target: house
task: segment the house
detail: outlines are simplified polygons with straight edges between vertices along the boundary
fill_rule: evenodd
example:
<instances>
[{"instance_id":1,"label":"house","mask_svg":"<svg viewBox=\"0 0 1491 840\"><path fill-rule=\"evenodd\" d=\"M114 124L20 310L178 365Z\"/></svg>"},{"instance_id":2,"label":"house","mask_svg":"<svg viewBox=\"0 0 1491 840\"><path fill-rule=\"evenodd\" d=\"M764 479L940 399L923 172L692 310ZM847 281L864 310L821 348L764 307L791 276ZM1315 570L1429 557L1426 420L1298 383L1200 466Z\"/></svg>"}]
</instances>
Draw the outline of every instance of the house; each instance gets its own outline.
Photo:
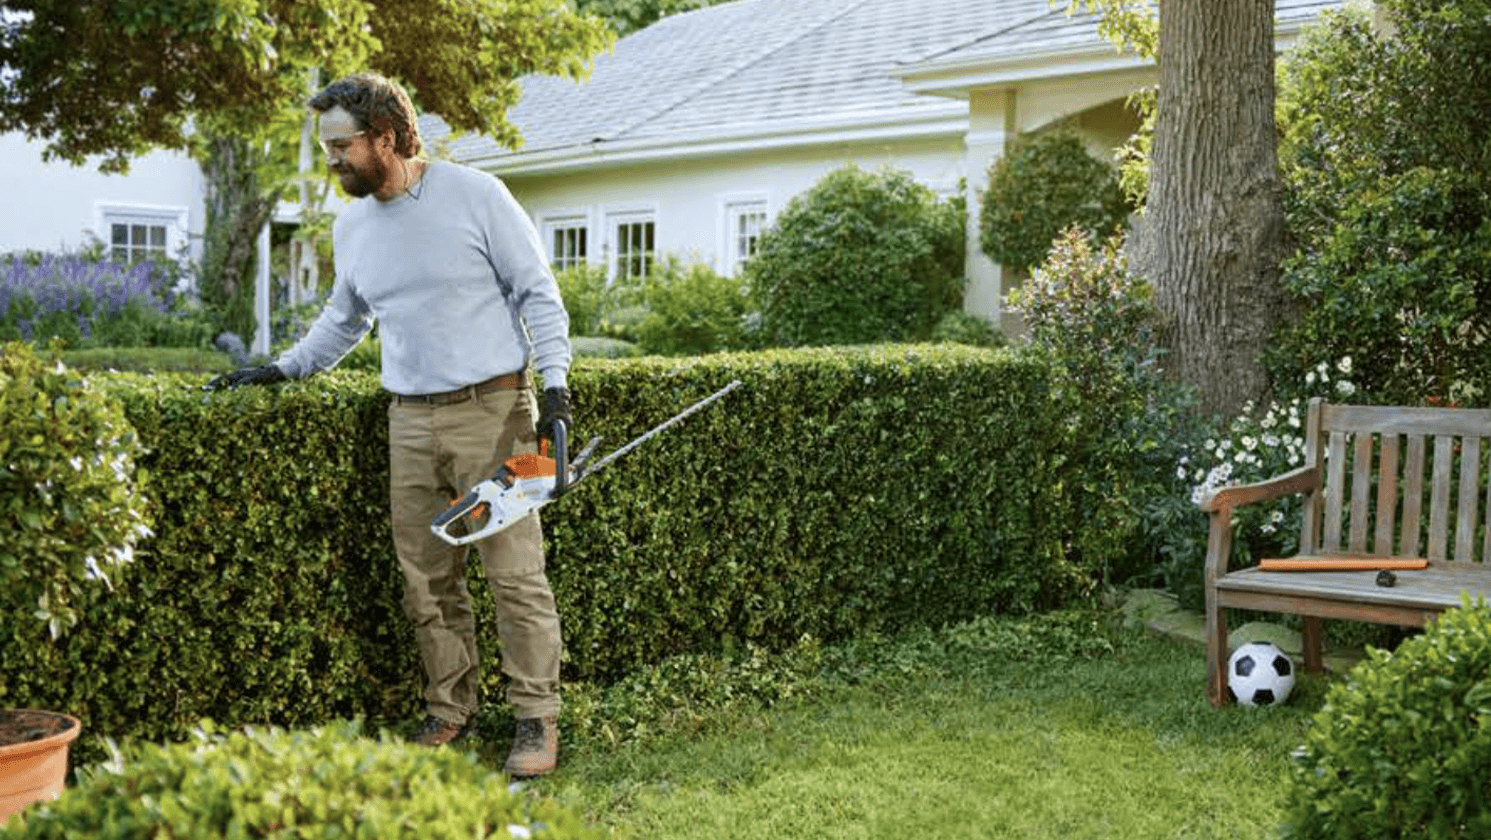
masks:
<instances>
[{"instance_id":1,"label":"house","mask_svg":"<svg viewBox=\"0 0 1491 840\"><path fill-rule=\"evenodd\" d=\"M480 136L453 136L437 116L423 118L425 138L454 159L499 175L534 218L555 266L603 264L613 276L644 272L656 254L667 252L732 275L753 251L760 233L792 198L844 164L903 169L944 197L966 185L969 208L966 309L998 319L1006 282L978 245L977 202L989 166L1018 134L1061 125L1075 129L1098 156L1107 156L1139 126L1126 98L1158 79L1153 65L1118 51L1098 33L1095 15L1066 12L1066 0L739 0L666 18L619 41L582 84L547 76L522 79L523 97L509 115L526 140L516 152ZM1285 47L1304 24L1343 0L1276 0L1277 40Z\"/></svg>"},{"instance_id":2,"label":"house","mask_svg":"<svg viewBox=\"0 0 1491 840\"><path fill-rule=\"evenodd\" d=\"M154 152L133 160L130 175L101 174L95 165L76 167L64 162L43 160L41 144L18 133L0 134L0 190L11 196L25 196L25 201L10 201L0 217L0 253L28 250L47 251L74 251L100 244L121 258L188 255L200 256L204 215L204 185L201 170L187 155L171 152Z\"/></svg>"},{"instance_id":3,"label":"house","mask_svg":"<svg viewBox=\"0 0 1491 840\"><path fill-rule=\"evenodd\" d=\"M8 202L0 214L0 254L23 251L70 252L102 246L111 257L122 259L165 257L194 261L202 257L206 212L206 179L198 163L181 151L154 151L132 160L129 174L104 174L94 160L83 166L43 158L43 142L28 139L21 133L0 134L0 190L26 200ZM270 352L269 315L272 283L270 272L270 232L267 227L261 237L256 303L260 326L255 336L245 337L255 353ZM299 222L299 202L285 202L276 211L274 222L291 227ZM294 302L316 288L313 275L297 285L281 277ZM341 203L332 197L327 206L334 207ZM308 148L303 166L311 165Z\"/></svg>"}]
</instances>

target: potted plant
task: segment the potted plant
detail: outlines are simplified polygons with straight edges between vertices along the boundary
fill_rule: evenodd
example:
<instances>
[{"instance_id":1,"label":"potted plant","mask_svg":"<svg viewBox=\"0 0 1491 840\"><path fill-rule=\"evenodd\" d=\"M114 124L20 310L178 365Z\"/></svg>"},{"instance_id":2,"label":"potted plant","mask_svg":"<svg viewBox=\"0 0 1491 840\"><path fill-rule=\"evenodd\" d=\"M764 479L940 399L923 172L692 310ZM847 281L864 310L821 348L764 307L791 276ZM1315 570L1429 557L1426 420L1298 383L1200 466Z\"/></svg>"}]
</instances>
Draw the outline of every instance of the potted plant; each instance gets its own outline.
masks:
<instances>
[{"instance_id":1,"label":"potted plant","mask_svg":"<svg viewBox=\"0 0 1491 840\"><path fill-rule=\"evenodd\" d=\"M136 542L150 535L144 496L137 489L134 462L141 447L119 404L62 363L56 342L45 359L25 343L8 342L0 346L0 594L1 650L29 644L49 644L79 622L78 602L87 586L114 587L112 578L132 560ZM53 798L60 793L67 768L67 750L81 729L77 718L56 712L14 707L17 698L0 695L0 824L35 800ZM21 706L34 705L23 697Z\"/></svg>"}]
</instances>

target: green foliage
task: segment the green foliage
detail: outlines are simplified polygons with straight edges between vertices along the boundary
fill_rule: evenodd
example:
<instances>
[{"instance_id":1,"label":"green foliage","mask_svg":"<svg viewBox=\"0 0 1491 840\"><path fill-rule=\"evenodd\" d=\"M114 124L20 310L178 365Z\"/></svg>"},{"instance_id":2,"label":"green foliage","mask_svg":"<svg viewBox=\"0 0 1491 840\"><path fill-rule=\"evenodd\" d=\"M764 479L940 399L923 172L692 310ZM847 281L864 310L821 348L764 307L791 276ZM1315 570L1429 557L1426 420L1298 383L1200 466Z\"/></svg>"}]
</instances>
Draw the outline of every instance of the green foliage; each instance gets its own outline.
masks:
<instances>
[{"instance_id":1,"label":"green foliage","mask_svg":"<svg viewBox=\"0 0 1491 840\"><path fill-rule=\"evenodd\" d=\"M1055 239L1071 227L1083 228L1099 241L1124 228L1129 209L1113 168L1092 157L1076 134L1060 131L1021 139L1012 149L994 161L989 170L989 185L983 196L980 217L981 246L992 260L1014 269L1023 270L1042 264Z\"/></svg>"},{"instance_id":2,"label":"green foliage","mask_svg":"<svg viewBox=\"0 0 1491 840\"><path fill-rule=\"evenodd\" d=\"M1286 836L1297 839L1366 840L1370 838L1481 838L1491 833L1491 807L1483 793L1491 762L1491 732L1482 724L1491 711L1491 607L1467 600L1462 608L1446 612L1420 635L1403 642L1395 652L1369 648L1368 658L1350 671L1345 682L1333 685L1295 757L1286 807L1289 819Z\"/></svg>"},{"instance_id":3,"label":"green foliage","mask_svg":"<svg viewBox=\"0 0 1491 840\"><path fill-rule=\"evenodd\" d=\"M698 355L727 350L744 349L745 337L743 322L748 303L743 281L718 275L703 264L682 265L676 258L669 256L657 261L643 282L642 295L646 315L637 329L638 344L644 352L665 355Z\"/></svg>"},{"instance_id":4,"label":"green foliage","mask_svg":"<svg viewBox=\"0 0 1491 840\"><path fill-rule=\"evenodd\" d=\"M1153 574L1156 543L1147 539L1153 501L1177 495L1176 460L1199 432L1190 415L1191 399L1159 372L1158 313L1149 283L1131 272L1117 236L1097 250L1084 230L1070 228L1054 243L1046 263L1009 296L1009 307L1025 316L1031 345L1051 360L1059 375L1053 380L1066 415L1066 499L1086 521L1073 534L1074 549L1086 564L1121 580Z\"/></svg>"},{"instance_id":5,"label":"green foliage","mask_svg":"<svg viewBox=\"0 0 1491 840\"><path fill-rule=\"evenodd\" d=\"M665 17L719 4L730 0L575 0L579 12L595 15L605 19L620 37L644 28Z\"/></svg>"},{"instance_id":6,"label":"green foliage","mask_svg":"<svg viewBox=\"0 0 1491 840\"><path fill-rule=\"evenodd\" d=\"M593 265L586 263L556 272L555 278L570 321L570 335L575 336L599 336L608 317L618 305L614 291L608 282L606 268L602 265Z\"/></svg>"},{"instance_id":7,"label":"green foliage","mask_svg":"<svg viewBox=\"0 0 1491 840\"><path fill-rule=\"evenodd\" d=\"M150 535L147 505L141 487L147 475L135 473L135 463L142 453L140 443L118 404L62 364L55 344L48 358L41 358L26 344L15 342L0 346L0 504L0 589L6 593L0 617L0 648L24 645L35 620L48 627L54 639L78 622L85 588L110 587L134 558L136 544Z\"/></svg>"},{"instance_id":8,"label":"green foliage","mask_svg":"<svg viewBox=\"0 0 1491 840\"><path fill-rule=\"evenodd\" d=\"M125 371L146 372L226 372L235 366L232 357L221 351L178 347L119 347L101 348L63 351L62 360L70 367L83 372Z\"/></svg>"},{"instance_id":9,"label":"green foliage","mask_svg":"<svg viewBox=\"0 0 1491 840\"><path fill-rule=\"evenodd\" d=\"M886 168L872 174L852 164L829 174L807 191L793 198L772 227L761 236L758 253L744 266L748 282L760 309L765 340L779 346L830 345L926 339L945 312L962 307L964 236L962 219L956 206L938 201L931 190L916 183L907 172Z\"/></svg>"},{"instance_id":10,"label":"green foliage","mask_svg":"<svg viewBox=\"0 0 1491 840\"><path fill-rule=\"evenodd\" d=\"M576 358L587 357L614 359L634 357L642 355L642 350L635 345L618 339L580 336L571 338L572 350Z\"/></svg>"},{"instance_id":11,"label":"green foliage","mask_svg":"<svg viewBox=\"0 0 1491 840\"><path fill-rule=\"evenodd\" d=\"M12 70L8 95L0 105L0 131L25 131L48 141L48 154L80 165L92 154L105 154L104 170L126 171L130 156L152 147L188 149L195 129L262 138L270 125L299 125L310 68L349 72L367 67L410 82L423 109L440 115L457 130L475 131L512 146L520 139L505 115L519 95L515 79L534 72L580 79L587 71L587 61L611 43L611 34L600 19L576 14L564 0L420 0L269 0L253 3L219 0L164 5L154 0L90 0L83 2L16 0L5 5L12 16L7 36L0 43L0 62Z\"/></svg>"},{"instance_id":12,"label":"green foliage","mask_svg":"<svg viewBox=\"0 0 1491 840\"><path fill-rule=\"evenodd\" d=\"M224 734L205 721L189 742L171 744L129 743L105 764L80 770L78 780L55 801L35 806L0 830L6 840L39 840L84 837L111 840L166 836L207 840L248 837L298 838L416 838L423 840L515 836L530 830L544 837L573 839L606 837L610 833L586 825L578 814L548 799L531 803L508 787L505 777L482 766L471 753L450 749L431 749L383 737L367 738L359 722L341 722L299 732L261 726Z\"/></svg>"},{"instance_id":13,"label":"green foliage","mask_svg":"<svg viewBox=\"0 0 1491 840\"><path fill-rule=\"evenodd\" d=\"M957 309L944 315L932 332L931 340L938 343L949 342L982 347L997 347L1004 346L1006 342L1003 334L995 324L985 317Z\"/></svg>"},{"instance_id":14,"label":"green foliage","mask_svg":"<svg viewBox=\"0 0 1491 840\"><path fill-rule=\"evenodd\" d=\"M1353 358L1357 384L1376 401L1417 405L1428 398L1474 400L1491 386L1484 343L1491 330L1491 128L1491 4L1484 0L1440 0L1430 3L1395 0L1379 4L1397 30L1392 38L1377 36L1365 12L1350 10L1325 15L1321 26L1303 38L1283 65L1280 90L1280 166L1286 182L1288 221L1300 248L1284 267L1283 281L1301 303L1302 317L1279 333L1267 359L1274 378L1297 381L1321 358Z\"/></svg>"}]
</instances>

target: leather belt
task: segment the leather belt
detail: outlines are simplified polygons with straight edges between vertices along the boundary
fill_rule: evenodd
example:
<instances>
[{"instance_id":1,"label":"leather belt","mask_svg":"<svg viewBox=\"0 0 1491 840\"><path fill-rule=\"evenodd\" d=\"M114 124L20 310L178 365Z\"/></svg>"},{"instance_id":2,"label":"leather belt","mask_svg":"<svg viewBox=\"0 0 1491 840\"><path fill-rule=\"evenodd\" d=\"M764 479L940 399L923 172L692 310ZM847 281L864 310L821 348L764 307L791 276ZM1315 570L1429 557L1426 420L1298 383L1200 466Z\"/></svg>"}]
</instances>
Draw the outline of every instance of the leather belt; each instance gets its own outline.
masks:
<instances>
[{"instance_id":1,"label":"leather belt","mask_svg":"<svg viewBox=\"0 0 1491 840\"><path fill-rule=\"evenodd\" d=\"M528 378L525 372L517 372L497 376L455 391L416 395L393 394L393 398L397 404L416 404L436 406L448 405L465 401L478 395L496 391L521 389L528 386Z\"/></svg>"}]
</instances>

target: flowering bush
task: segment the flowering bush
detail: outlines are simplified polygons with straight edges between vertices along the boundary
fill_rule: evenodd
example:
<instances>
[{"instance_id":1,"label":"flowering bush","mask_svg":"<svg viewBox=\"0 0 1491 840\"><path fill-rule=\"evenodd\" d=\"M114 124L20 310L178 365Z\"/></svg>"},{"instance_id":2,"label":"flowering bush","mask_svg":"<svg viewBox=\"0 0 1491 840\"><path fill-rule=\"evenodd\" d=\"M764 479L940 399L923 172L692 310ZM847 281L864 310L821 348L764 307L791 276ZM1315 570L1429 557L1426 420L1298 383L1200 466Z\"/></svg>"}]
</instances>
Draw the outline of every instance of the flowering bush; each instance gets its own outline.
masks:
<instances>
[{"instance_id":1,"label":"flowering bush","mask_svg":"<svg viewBox=\"0 0 1491 840\"><path fill-rule=\"evenodd\" d=\"M98 580L111 587L110 574L132 560L136 542L150 535L144 498L138 486L133 462L141 447L120 406L62 364L55 342L50 360L43 360L24 342L0 344L0 593L0 615L13 611L45 622L54 638L78 620L75 604L84 586ZM21 621L0 620L0 626L18 632Z\"/></svg>"},{"instance_id":2,"label":"flowering bush","mask_svg":"<svg viewBox=\"0 0 1491 840\"><path fill-rule=\"evenodd\" d=\"M1354 369L1351 357L1344 357L1332 365L1322 361L1306 374L1301 394L1282 402L1274 401L1260 413L1252 402L1220 432L1180 456L1175 469L1176 479L1190 489L1187 497L1164 503L1178 508L1169 522L1169 534L1156 534L1163 542L1162 552L1167 558L1167 584L1185 605L1195 607L1200 603L1208 524L1195 510L1203 496L1223 487L1259 482L1304 465L1305 454L1304 427L1308 402L1314 395L1340 401L1358 393L1350 377ZM1293 496L1235 509L1233 517L1233 566L1246 566L1265 556L1286 556L1297 551L1301 520L1300 496Z\"/></svg>"},{"instance_id":3,"label":"flowering bush","mask_svg":"<svg viewBox=\"0 0 1491 840\"><path fill-rule=\"evenodd\" d=\"M170 262L119 263L83 254L41 254L32 252L0 256L0 340L41 341L59 337L75 348L114 346L195 346L210 341L211 331L206 322L173 310L174 297L170 289L180 271Z\"/></svg>"},{"instance_id":4,"label":"flowering bush","mask_svg":"<svg viewBox=\"0 0 1491 840\"><path fill-rule=\"evenodd\" d=\"M1067 410L1069 438L1063 447L1071 495L1084 520L1070 539L1070 547L1094 568L1103 568L1110 579L1123 582L1156 573L1156 545L1168 530L1163 520L1176 512L1155 502L1178 496L1179 484L1173 473L1176 458L1187 451L1183 442L1199 438L1190 414L1191 396L1161 374L1156 328L1160 320L1149 282L1131 272L1117 236L1098 247L1083 229L1071 226L1053 243L1045 263L1007 299L1009 306L1023 316L1029 328L1029 343L1046 354L1061 370L1058 394Z\"/></svg>"}]
</instances>

